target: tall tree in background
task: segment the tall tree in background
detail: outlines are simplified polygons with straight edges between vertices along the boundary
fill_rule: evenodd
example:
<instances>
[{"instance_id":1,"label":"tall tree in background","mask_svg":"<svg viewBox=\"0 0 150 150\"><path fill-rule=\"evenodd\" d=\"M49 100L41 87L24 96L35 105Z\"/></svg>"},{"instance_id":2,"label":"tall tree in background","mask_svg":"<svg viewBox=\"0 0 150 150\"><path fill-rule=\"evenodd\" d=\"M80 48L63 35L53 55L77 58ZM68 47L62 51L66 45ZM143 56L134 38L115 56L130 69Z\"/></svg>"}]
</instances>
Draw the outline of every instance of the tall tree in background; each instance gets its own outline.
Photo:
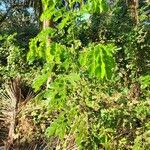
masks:
<instances>
[{"instance_id":1,"label":"tall tree in background","mask_svg":"<svg viewBox=\"0 0 150 150\"><path fill-rule=\"evenodd\" d=\"M134 20L135 24L138 24L139 23L138 10L139 4L139 0L128 0L129 7L131 14L132 18L133 16L133 22Z\"/></svg>"},{"instance_id":2,"label":"tall tree in background","mask_svg":"<svg viewBox=\"0 0 150 150\"><path fill-rule=\"evenodd\" d=\"M2 16L0 20L0 24L2 24L4 20L8 17L10 12L14 9L18 9L18 8L22 9L33 8L34 12L38 19L42 13L42 4L41 0L16 0L18 1L14 0L2 0L1 4L2 6L5 10L5 14Z\"/></svg>"}]
</instances>

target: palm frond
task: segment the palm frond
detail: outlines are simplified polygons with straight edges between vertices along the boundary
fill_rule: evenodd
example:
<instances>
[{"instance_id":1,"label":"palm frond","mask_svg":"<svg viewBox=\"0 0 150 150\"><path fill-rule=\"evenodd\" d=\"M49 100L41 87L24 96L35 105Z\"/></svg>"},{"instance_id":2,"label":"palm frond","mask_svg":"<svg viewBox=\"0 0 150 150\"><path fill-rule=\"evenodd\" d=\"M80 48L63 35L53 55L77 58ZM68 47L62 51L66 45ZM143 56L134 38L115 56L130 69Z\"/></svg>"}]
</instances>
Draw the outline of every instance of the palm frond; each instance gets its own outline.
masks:
<instances>
[{"instance_id":1,"label":"palm frond","mask_svg":"<svg viewBox=\"0 0 150 150\"><path fill-rule=\"evenodd\" d=\"M31 89L23 89L26 87L22 84L21 80L22 79L18 77L18 78L10 80L6 85L5 88L5 92L2 92L1 94L2 100L3 98L2 104L3 102L2 107L0 111L0 127L2 123L4 127L5 127L7 131L6 135L8 136L8 141L7 139L6 146L7 148L13 144L13 140L15 132L17 117L18 114L22 108L23 104L24 105L35 96L35 95ZM0 130L0 134L1 133L4 131Z\"/></svg>"}]
</instances>

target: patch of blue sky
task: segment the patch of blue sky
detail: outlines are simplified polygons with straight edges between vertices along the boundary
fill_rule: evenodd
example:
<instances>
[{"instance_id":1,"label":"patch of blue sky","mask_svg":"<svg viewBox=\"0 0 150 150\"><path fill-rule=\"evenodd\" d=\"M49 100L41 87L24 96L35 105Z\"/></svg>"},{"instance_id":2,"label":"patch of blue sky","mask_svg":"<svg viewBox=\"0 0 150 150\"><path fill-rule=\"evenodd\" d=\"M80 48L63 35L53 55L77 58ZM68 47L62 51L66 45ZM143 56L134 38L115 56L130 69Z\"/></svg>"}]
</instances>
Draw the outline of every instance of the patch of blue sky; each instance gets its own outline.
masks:
<instances>
[{"instance_id":1,"label":"patch of blue sky","mask_svg":"<svg viewBox=\"0 0 150 150\"><path fill-rule=\"evenodd\" d=\"M0 2L0 11L6 11L6 7L4 3Z\"/></svg>"},{"instance_id":2,"label":"patch of blue sky","mask_svg":"<svg viewBox=\"0 0 150 150\"><path fill-rule=\"evenodd\" d=\"M27 11L31 14L34 14L34 8L30 7L28 9L27 7Z\"/></svg>"}]
</instances>

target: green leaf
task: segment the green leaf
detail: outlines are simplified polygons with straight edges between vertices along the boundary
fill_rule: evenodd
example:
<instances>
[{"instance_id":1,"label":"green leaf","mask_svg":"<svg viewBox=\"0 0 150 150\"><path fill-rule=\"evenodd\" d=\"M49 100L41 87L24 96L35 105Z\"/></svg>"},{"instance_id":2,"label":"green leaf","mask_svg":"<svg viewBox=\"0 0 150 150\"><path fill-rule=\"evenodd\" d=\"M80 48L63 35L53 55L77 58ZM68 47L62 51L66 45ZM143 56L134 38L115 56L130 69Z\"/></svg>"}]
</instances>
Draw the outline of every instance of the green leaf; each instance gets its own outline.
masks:
<instances>
[{"instance_id":1,"label":"green leaf","mask_svg":"<svg viewBox=\"0 0 150 150\"><path fill-rule=\"evenodd\" d=\"M101 68L101 78L103 79L105 77L106 73L105 63L102 61Z\"/></svg>"},{"instance_id":2,"label":"green leaf","mask_svg":"<svg viewBox=\"0 0 150 150\"><path fill-rule=\"evenodd\" d=\"M59 20L62 16L62 12L58 10L56 11L55 12L55 16L53 20L56 22L57 20L58 22L58 18Z\"/></svg>"},{"instance_id":3,"label":"green leaf","mask_svg":"<svg viewBox=\"0 0 150 150\"><path fill-rule=\"evenodd\" d=\"M58 26L58 30L59 28L60 30L64 28L67 24L67 22L68 22L70 18L68 12L66 15Z\"/></svg>"},{"instance_id":4,"label":"green leaf","mask_svg":"<svg viewBox=\"0 0 150 150\"><path fill-rule=\"evenodd\" d=\"M42 74L38 75L34 81L33 80L32 87L36 90L34 91L38 91L45 82L47 81L51 74L52 69L54 65L52 64L49 65L48 63L42 71Z\"/></svg>"},{"instance_id":5,"label":"green leaf","mask_svg":"<svg viewBox=\"0 0 150 150\"><path fill-rule=\"evenodd\" d=\"M56 131L57 127L57 123L52 123L51 126L46 129L46 135L50 136L49 137L54 135Z\"/></svg>"},{"instance_id":6,"label":"green leaf","mask_svg":"<svg viewBox=\"0 0 150 150\"><path fill-rule=\"evenodd\" d=\"M82 54L81 52L79 58L79 62L83 68L83 65L87 70L89 72L90 76L95 76L99 78L104 79L104 77L108 79L110 79L112 77L113 69L115 66L114 58L113 57L112 53L114 52L114 48L115 48L113 45L109 44L107 45L100 44L96 45L89 45L89 46Z\"/></svg>"},{"instance_id":7,"label":"green leaf","mask_svg":"<svg viewBox=\"0 0 150 150\"><path fill-rule=\"evenodd\" d=\"M81 66L85 66L86 65L88 53L84 51L85 52L80 53L79 60L79 62Z\"/></svg>"},{"instance_id":8,"label":"green leaf","mask_svg":"<svg viewBox=\"0 0 150 150\"><path fill-rule=\"evenodd\" d=\"M100 0L100 13L108 11L108 5L106 0Z\"/></svg>"}]
</instances>

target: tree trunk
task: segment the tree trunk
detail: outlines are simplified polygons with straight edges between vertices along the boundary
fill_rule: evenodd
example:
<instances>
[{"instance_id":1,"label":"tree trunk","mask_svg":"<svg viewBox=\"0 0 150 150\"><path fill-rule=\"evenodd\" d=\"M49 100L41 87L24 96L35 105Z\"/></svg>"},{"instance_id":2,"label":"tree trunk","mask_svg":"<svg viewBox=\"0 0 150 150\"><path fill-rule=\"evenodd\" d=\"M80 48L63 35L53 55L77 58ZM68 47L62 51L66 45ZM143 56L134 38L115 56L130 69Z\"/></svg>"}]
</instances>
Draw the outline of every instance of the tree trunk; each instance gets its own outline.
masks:
<instances>
[{"instance_id":1,"label":"tree trunk","mask_svg":"<svg viewBox=\"0 0 150 150\"><path fill-rule=\"evenodd\" d=\"M139 4L139 0L128 0L129 8L131 13L132 19L133 17L133 22L136 24L140 23L139 22L138 10Z\"/></svg>"}]
</instances>

